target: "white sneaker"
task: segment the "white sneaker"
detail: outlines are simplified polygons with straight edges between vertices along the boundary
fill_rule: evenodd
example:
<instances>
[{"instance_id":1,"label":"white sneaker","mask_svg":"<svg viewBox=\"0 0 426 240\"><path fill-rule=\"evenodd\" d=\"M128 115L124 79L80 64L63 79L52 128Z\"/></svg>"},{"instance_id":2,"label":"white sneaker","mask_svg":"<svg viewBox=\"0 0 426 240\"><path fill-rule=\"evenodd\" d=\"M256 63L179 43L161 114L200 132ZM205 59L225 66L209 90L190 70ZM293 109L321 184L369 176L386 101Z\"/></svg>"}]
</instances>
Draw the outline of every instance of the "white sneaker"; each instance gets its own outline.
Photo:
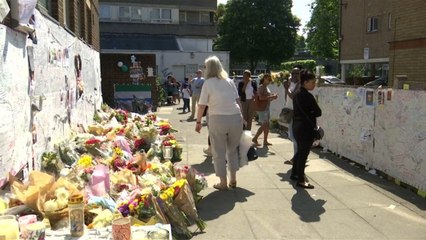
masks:
<instances>
[{"instance_id":1,"label":"white sneaker","mask_svg":"<svg viewBox=\"0 0 426 240\"><path fill-rule=\"evenodd\" d=\"M208 148L204 148L203 151L206 155L210 157L211 156L212 156L211 152L211 148L209 146Z\"/></svg>"}]
</instances>

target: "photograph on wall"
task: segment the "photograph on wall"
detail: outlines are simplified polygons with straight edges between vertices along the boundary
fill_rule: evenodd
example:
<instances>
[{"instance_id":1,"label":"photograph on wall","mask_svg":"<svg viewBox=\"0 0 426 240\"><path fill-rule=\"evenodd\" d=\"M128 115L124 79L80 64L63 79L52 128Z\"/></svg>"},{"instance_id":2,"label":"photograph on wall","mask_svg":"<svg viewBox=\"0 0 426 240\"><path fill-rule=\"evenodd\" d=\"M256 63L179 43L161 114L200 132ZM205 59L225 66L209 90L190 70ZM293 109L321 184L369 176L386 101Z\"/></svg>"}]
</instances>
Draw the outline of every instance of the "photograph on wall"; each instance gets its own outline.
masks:
<instances>
[{"instance_id":1,"label":"photograph on wall","mask_svg":"<svg viewBox=\"0 0 426 240\"><path fill-rule=\"evenodd\" d=\"M389 101L393 100L392 99L392 90L387 90L387 96L386 100Z\"/></svg>"},{"instance_id":2,"label":"photograph on wall","mask_svg":"<svg viewBox=\"0 0 426 240\"><path fill-rule=\"evenodd\" d=\"M369 106L373 106L374 104L374 91L370 90L366 90L365 97L366 95L366 105Z\"/></svg>"},{"instance_id":3,"label":"photograph on wall","mask_svg":"<svg viewBox=\"0 0 426 240\"><path fill-rule=\"evenodd\" d=\"M378 105L384 105L385 96L384 95L384 91L378 91Z\"/></svg>"}]
</instances>

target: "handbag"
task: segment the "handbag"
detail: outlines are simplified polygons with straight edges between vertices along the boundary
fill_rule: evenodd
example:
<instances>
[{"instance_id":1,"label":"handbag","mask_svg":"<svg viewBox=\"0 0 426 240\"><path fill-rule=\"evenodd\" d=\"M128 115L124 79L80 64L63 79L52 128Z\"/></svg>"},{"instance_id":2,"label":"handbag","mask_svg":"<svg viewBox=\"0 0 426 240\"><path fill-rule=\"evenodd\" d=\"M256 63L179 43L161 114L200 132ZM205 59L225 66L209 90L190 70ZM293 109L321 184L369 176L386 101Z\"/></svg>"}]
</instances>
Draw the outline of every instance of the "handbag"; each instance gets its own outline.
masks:
<instances>
[{"instance_id":1,"label":"handbag","mask_svg":"<svg viewBox=\"0 0 426 240\"><path fill-rule=\"evenodd\" d=\"M281 112L280 114L280 118L282 122L289 124L292 120L293 116L293 109L287 108L288 107L284 107Z\"/></svg>"},{"instance_id":2,"label":"handbag","mask_svg":"<svg viewBox=\"0 0 426 240\"><path fill-rule=\"evenodd\" d=\"M259 95L264 94L265 91L263 86L262 86L258 88L261 89L262 89L262 93L258 94L256 94L255 101L254 100L255 107L255 111L260 111L258 112L265 111L269 102L268 100L261 100L259 96Z\"/></svg>"},{"instance_id":3,"label":"handbag","mask_svg":"<svg viewBox=\"0 0 426 240\"><path fill-rule=\"evenodd\" d=\"M256 147L252 146L251 146L248 151L247 154L248 161L252 161L257 159L258 157L257 151Z\"/></svg>"},{"instance_id":4,"label":"handbag","mask_svg":"<svg viewBox=\"0 0 426 240\"><path fill-rule=\"evenodd\" d=\"M314 129L314 140L321 140L323 138L324 134L324 130L319 126L318 127Z\"/></svg>"}]
</instances>

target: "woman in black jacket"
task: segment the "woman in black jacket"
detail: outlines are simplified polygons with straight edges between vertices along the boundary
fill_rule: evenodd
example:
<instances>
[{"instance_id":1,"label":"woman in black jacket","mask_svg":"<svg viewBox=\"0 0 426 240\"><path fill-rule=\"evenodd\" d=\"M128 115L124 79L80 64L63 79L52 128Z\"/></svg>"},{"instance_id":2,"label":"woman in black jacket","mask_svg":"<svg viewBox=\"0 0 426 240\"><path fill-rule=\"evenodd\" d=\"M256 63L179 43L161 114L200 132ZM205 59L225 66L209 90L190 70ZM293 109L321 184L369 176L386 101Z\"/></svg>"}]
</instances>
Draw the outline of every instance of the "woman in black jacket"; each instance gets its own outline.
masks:
<instances>
[{"instance_id":1,"label":"woman in black jacket","mask_svg":"<svg viewBox=\"0 0 426 240\"><path fill-rule=\"evenodd\" d=\"M290 178L293 180L297 180L297 186L305 188L314 188L314 186L308 183L308 181L305 175L305 165L312 145L314 141L314 128L317 128L316 118L321 116L321 111L313 95L308 92L315 88L316 84L315 75L311 72L303 69L300 73L300 89L295 94L293 98L293 107L294 111L293 120L293 131L296 141L298 150L294 158L292 173Z\"/></svg>"}]
</instances>

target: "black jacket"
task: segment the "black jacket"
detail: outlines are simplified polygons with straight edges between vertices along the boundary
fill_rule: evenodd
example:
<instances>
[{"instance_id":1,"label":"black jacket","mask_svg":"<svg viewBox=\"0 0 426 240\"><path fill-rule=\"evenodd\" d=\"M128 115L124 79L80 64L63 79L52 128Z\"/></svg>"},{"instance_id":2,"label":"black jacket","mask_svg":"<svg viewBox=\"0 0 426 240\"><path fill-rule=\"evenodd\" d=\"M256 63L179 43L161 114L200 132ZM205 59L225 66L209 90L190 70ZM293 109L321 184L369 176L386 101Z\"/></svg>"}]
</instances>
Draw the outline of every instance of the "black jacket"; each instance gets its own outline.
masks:
<instances>
[{"instance_id":1,"label":"black jacket","mask_svg":"<svg viewBox=\"0 0 426 240\"><path fill-rule=\"evenodd\" d=\"M296 141L309 141L313 140L314 136L314 129L317 125L316 118L321 116L322 112L315 99L313 95L307 91L304 87L300 87L296 92L293 98L293 107L294 111L293 120L293 131Z\"/></svg>"},{"instance_id":2,"label":"black jacket","mask_svg":"<svg viewBox=\"0 0 426 240\"><path fill-rule=\"evenodd\" d=\"M246 96L245 91L243 91L244 82L242 79L238 84L238 88L237 86L239 97L240 97L240 101L244 102L245 100L246 102ZM256 94L257 90L257 84L255 80L251 80L251 84L253 88L254 94Z\"/></svg>"}]
</instances>

